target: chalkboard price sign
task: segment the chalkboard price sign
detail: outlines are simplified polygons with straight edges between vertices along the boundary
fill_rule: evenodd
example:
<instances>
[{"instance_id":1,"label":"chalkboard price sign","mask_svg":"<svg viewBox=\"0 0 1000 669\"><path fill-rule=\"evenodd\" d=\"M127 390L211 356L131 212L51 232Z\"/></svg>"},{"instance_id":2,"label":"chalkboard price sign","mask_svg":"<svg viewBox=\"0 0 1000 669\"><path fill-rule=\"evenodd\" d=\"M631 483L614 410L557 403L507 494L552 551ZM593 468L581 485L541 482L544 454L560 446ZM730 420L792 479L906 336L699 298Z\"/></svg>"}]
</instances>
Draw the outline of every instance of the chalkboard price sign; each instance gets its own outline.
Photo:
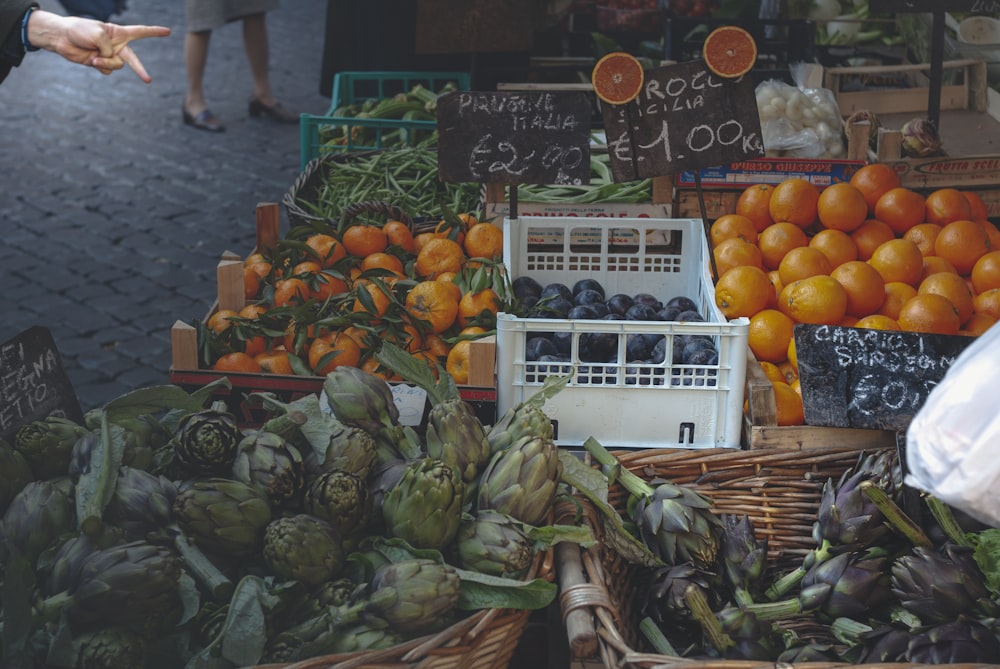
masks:
<instances>
[{"instance_id":1,"label":"chalkboard price sign","mask_svg":"<svg viewBox=\"0 0 1000 669\"><path fill-rule=\"evenodd\" d=\"M970 12L993 13L1000 12L1000 0L869 0L869 9L874 12L896 12L905 13L928 12Z\"/></svg>"},{"instance_id":2,"label":"chalkboard price sign","mask_svg":"<svg viewBox=\"0 0 1000 669\"><path fill-rule=\"evenodd\" d=\"M963 350L974 341L973 337L941 335L832 326L799 324L793 329L806 424L812 425L905 431L933 388L941 380Z\"/></svg>"},{"instance_id":3,"label":"chalkboard price sign","mask_svg":"<svg viewBox=\"0 0 1000 669\"><path fill-rule=\"evenodd\" d=\"M34 326L0 345L0 437L11 444L18 429L24 425L51 415L61 416L82 423L83 415L74 390L64 370L50 331L46 327Z\"/></svg>"},{"instance_id":4,"label":"chalkboard price sign","mask_svg":"<svg viewBox=\"0 0 1000 669\"><path fill-rule=\"evenodd\" d=\"M586 92L452 92L439 97L437 111L439 177L444 181L517 184L582 184L590 181L590 101Z\"/></svg>"},{"instance_id":5,"label":"chalkboard price sign","mask_svg":"<svg viewBox=\"0 0 1000 669\"><path fill-rule=\"evenodd\" d=\"M601 104L614 181L621 182L667 175L688 169L713 166L764 156L764 149L753 80L747 77L732 80L718 77L709 70L701 60L646 69L643 87L637 99L624 105Z\"/></svg>"}]
</instances>

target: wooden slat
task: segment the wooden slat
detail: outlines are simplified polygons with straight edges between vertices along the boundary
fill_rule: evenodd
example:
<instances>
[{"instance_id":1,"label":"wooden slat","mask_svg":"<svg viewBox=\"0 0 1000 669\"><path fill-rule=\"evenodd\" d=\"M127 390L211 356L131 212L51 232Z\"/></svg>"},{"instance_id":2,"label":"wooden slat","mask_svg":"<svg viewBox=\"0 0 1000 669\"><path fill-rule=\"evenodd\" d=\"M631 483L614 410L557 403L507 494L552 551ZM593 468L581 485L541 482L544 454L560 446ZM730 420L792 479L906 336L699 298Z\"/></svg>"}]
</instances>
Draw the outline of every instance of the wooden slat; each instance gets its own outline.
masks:
<instances>
[{"instance_id":1,"label":"wooden slat","mask_svg":"<svg viewBox=\"0 0 1000 669\"><path fill-rule=\"evenodd\" d=\"M172 363L172 370L193 370L198 369L198 359L197 330L192 326L179 320L174 323L171 329Z\"/></svg>"}]
</instances>

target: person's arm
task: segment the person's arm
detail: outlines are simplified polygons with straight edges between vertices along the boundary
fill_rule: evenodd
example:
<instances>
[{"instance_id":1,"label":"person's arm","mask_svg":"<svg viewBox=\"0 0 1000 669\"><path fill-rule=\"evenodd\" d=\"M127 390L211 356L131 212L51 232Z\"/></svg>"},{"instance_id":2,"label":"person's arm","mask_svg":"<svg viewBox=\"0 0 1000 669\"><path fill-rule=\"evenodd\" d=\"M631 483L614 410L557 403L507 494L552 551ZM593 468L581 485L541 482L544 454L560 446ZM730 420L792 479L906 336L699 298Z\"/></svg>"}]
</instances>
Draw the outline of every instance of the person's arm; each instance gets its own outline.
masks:
<instances>
[{"instance_id":1,"label":"person's arm","mask_svg":"<svg viewBox=\"0 0 1000 669\"><path fill-rule=\"evenodd\" d=\"M0 83L4 80L12 68L20 65L25 54L25 50L22 41L22 31L23 17L29 8L37 7L37 3L32 0L0 0Z\"/></svg>"}]
</instances>

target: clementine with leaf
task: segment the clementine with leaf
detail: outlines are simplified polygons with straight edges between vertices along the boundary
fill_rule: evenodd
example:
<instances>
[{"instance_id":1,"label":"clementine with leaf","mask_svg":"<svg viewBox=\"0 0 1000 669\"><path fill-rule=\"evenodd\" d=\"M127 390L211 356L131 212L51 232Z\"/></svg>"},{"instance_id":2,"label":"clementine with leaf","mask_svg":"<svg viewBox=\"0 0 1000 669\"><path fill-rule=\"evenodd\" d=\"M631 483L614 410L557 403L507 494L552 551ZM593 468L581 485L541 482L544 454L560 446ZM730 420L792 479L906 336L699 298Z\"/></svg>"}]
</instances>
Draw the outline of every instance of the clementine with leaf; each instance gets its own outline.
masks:
<instances>
[{"instance_id":1,"label":"clementine with leaf","mask_svg":"<svg viewBox=\"0 0 1000 669\"><path fill-rule=\"evenodd\" d=\"M214 371L231 372L260 373L262 370L260 364L251 356L244 352L237 351L225 354L219 357L212 366Z\"/></svg>"},{"instance_id":2,"label":"clementine with leaf","mask_svg":"<svg viewBox=\"0 0 1000 669\"><path fill-rule=\"evenodd\" d=\"M384 270L390 273L397 278L405 278L405 274L403 261L397 256L393 254L385 252L376 252L364 257L361 262L360 267L363 272L374 270ZM383 278L392 278L385 275Z\"/></svg>"},{"instance_id":3,"label":"clementine with leaf","mask_svg":"<svg viewBox=\"0 0 1000 669\"><path fill-rule=\"evenodd\" d=\"M430 240L419 250L415 265L415 271L419 277L432 279L437 275L444 272L459 273L465 260L464 251L458 243L446 238L435 238Z\"/></svg>"},{"instance_id":4,"label":"clementine with leaf","mask_svg":"<svg viewBox=\"0 0 1000 669\"><path fill-rule=\"evenodd\" d=\"M485 316L486 322L493 323L500 306L499 297L495 291L489 288L476 292L468 292L463 295L458 306L458 322L464 328L472 322Z\"/></svg>"},{"instance_id":5,"label":"clementine with leaf","mask_svg":"<svg viewBox=\"0 0 1000 669\"><path fill-rule=\"evenodd\" d=\"M274 293L273 302L275 307L282 307L299 305L305 302L309 299L311 291L306 282L300 278L295 277L285 279L281 279L276 282L274 286Z\"/></svg>"},{"instance_id":6,"label":"clementine with leaf","mask_svg":"<svg viewBox=\"0 0 1000 669\"><path fill-rule=\"evenodd\" d=\"M405 301L405 309L412 317L426 322L434 333L441 333L448 329L455 321L458 315L459 305L455 299L452 291L442 282L431 280L425 280L415 285L407 294Z\"/></svg>"},{"instance_id":7,"label":"clementine with leaf","mask_svg":"<svg viewBox=\"0 0 1000 669\"><path fill-rule=\"evenodd\" d=\"M471 344L470 340L460 340L454 344L447 354L445 368L456 384L461 385L468 383L470 367L470 360Z\"/></svg>"},{"instance_id":8,"label":"clementine with leaf","mask_svg":"<svg viewBox=\"0 0 1000 669\"><path fill-rule=\"evenodd\" d=\"M415 254L417 249L413 233L407 224L398 220L388 220L383 227L386 237L389 246L394 246L408 253Z\"/></svg>"},{"instance_id":9,"label":"clementine with leaf","mask_svg":"<svg viewBox=\"0 0 1000 669\"><path fill-rule=\"evenodd\" d=\"M386 288L374 281L360 280L355 285L356 295L352 309L353 313L364 312L370 314L377 320L387 313L391 301Z\"/></svg>"},{"instance_id":10,"label":"clementine with leaf","mask_svg":"<svg viewBox=\"0 0 1000 669\"><path fill-rule=\"evenodd\" d=\"M494 224L487 222L483 222L472 226L466 234L463 244L466 255L470 258L484 258L490 260L499 259L503 253L503 230Z\"/></svg>"},{"instance_id":11,"label":"clementine with leaf","mask_svg":"<svg viewBox=\"0 0 1000 669\"><path fill-rule=\"evenodd\" d=\"M231 319L239 317L239 313L235 310L221 309L214 312L208 319L206 323L207 327L214 332L221 334L234 325Z\"/></svg>"},{"instance_id":12,"label":"clementine with leaf","mask_svg":"<svg viewBox=\"0 0 1000 669\"><path fill-rule=\"evenodd\" d=\"M341 241L348 254L362 258L371 254L385 251L388 245L388 239L383 228L372 225L355 224L346 228L342 234Z\"/></svg>"},{"instance_id":13,"label":"clementine with leaf","mask_svg":"<svg viewBox=\"0 0 1000 669\"><path fill-rule=\"evenodd\" d=\"M308 351L308 361L315 374L319 376L324 376L340 366L356 367L360 361L361 355L360 348L353 338L340 331L334 331L317 336L310 345Z\"/></svg>"},{"instance_id":14,"label":"clementine with leaf","mask_svg":"<svg viewBox=\"0 0 1000 669\"><path fill-rule=\"evenodd\" d=\"M332 235L322 233L318 233L308 237L304 242L313 252L317 261L324 267L328 268L331 267L339 261L346 257L347 251L341 243Z\"/></svg>"},{"instance_id":15,"label":"clementine with leaf","mask_svg":"<svg viewBox=\"0 0 1000 669\"><path fill-rule=\"evenodd\" d=\"M253 357L260 366L261 370L265 373L287 375L293 375L294 373L289 360L289 355L287 351L281 350L273 350L275 351L261 353Z\"/></svg>"}]
</instances>

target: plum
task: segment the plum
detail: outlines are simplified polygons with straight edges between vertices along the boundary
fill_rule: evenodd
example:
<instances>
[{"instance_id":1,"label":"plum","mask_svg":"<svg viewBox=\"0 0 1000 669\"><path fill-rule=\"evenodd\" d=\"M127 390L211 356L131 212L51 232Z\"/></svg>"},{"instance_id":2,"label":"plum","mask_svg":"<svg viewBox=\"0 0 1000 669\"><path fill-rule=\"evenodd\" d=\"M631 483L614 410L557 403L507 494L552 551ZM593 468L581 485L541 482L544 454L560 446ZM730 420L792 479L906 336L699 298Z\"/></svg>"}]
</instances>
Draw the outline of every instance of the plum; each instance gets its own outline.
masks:
<instances>
[{"instance_id":1,"label":"plum","mask_svg":"<svg viewBox=\"0 0 1000 669\"><path fill-rule=\"evenodd\" d=\"M556 332L552 334L552 341L556 348L558 354L570 358L572 347L572 332Z\"/></svg>"},{"instance_id":2,"label":"plum","mask_svg":"<svg viewBox=\"0 0 1000 669\"><path fill-rule=\"evenodd\" d=\"M528 361L539 361L543 355L555 355L559 352L551 339L541 336L532 336L525 342L525 359Z\"/></svg>"},{"instance_id":3,"label":"plum","mask_svg":"<svg viewBox=\"0 0 1000 669\"><path fill-rule=\"evenodd\" d=\"M698 307L694 300L685 296L675 296L668 300L664 305L668 307L677 307L679 311L698 311Z\"/></svg>"},{"instance_id":4,"label":"plum","mask_svg":"<svg viewBox=\"0 0 1000 669\"><path fill-rule=\"evenodd\" d=\"M571 320L596 320L600 317L597 311L590 305L575 305L567 314L567 318Z\"/></svg>"},{"instance_id":5,"label":"plum","mask_svg":"<svg viewBox=\"0 0 1000 669\"><path fill-rule=\"evenodd\" d=\"M697 311L687 310L680 313L677 318L677 321L682 322L704 322L705 318Z\"/></svg>"},{"instance_id":6,"label":"plum","mask_svg":"<svg viewBox=\"0 0 1000 669\"><path fill-rule=\"evenodd\" d=\"M667 341L666 337L661 337L659 341L655 345L652 350L649 357L649 362L653 364L661 364L665 361Z\"/></svg>"},{"instance_id":7,"label":"plum","mask_svg":"<svg viewBox=\"0 0 1000 669\"><path fill-rule=\"evenodd\" d=\"M589 289L585 289L575 294L573 300L576 305L583 305L604 304L605 298L603 293Z\"/></svg>"},{"instance_id":8,"label":"plum","mask_svg":"<svg viewBox=\"0 0 1000 669\"><path fill-rule=\"evenodd\" d=\"M574 306L570 301L558 295L541 298L533 307L529 313L528 318L566 318L569 312Z\"/></svg>"},{"instance_id":9,"label":"plum","mask_svg":"<svg viewBox=\"0 0 1000 669\"><path fill-rule=\"evenodd\" d=\"M595 304L587 305L592 309L598 314L598 318L602 319L610 313L610 312L605 302L600 302Z\"/></svg>"},{"instance_id":10,"label":"plum","mask_svg":"<svg viewBox=\"0 0 1000 669\"><path fill-rule=\"evenodd\" d=\"M534 278L527 276L521 276L513 280L512 287L514 296L522 300L529 296L540 297L542 292L542 286Z\"/></svg>"},{"instance_id":11,"label":"plum","mask_svg":"<svg viewBox=\"0 0 1000 669\"><path fill-rule=\"evenodd\" d=\"M656 312L655 316L655 320L664 321L676 321L681 311L676 306L666 306L666 305Z\"/></svg>"},{"instance_id":12,"label":"plum","mask_svg":"<svg viewBox=\"0 0 1000 669\"><path fill-rule=\"evenodd\" d=\"M718 354L713 341L704 337L698 336L691 338L684 346L682 353L682 358L683 364L717 364L718 360ZM714 361L709 362L708 360L712 360L712 355L714 355ZM707 351L711 353L704 353Z\"/></svg>"},{"instance_id":13,"label":"plum","mask_svg":"<svg viewBox=\"0 0 1000 669\"><path fill-rule=\"evenodd\" d=\"M650 359L652 356L653 350L659 341L664 339L663 335L648 333L627 334L626 341L626 361L630 362L643 361Z\"/></svg>"},{"instance_id":14,"label":"plum","mask_svg":"<svg viewBox=\"0 0 1000 669\"><path fill-rule=\"evenodd\" d=\"M542 288L540 295L543 298L550 296L558 296L570 302L573 302L573 294L571 289L565 284L557 282L553 282L548 284Z\"/></svg>"},{"instance_id":15,"label":"plum","mask_svg":"<svg viewBox=\"0 0 1000 669\"><path fill-rule=\"evenodd\" d=\"M624 315L625 320L630 321L648 321L655 320L656 310L650 305L638 302L627 309Z\"/></svg>"},{"instance_id":16,"label":"plum","mask_svg":"<svg viewBox=\"0 0 1000 669\"><path fill-rule=\"evenodd\" d=\"M653 295L648 293L639 293L633 296L633 303L644 304L652 307L654 312L660 309L664 305L661 301Z\"/></svg>"},{"instance_id":17,"label":"plum","mask_svg":"<svg viewBox=\"0 0 1000 669\"><path fill-rule=\"evenodd\" d=\"M618 337L617 333L597 332L599 333L581 333L579 338L580 352L580 359L587 362L609 362L614 360L617 355Z\"/></svg>"},{"instance_id":18,"label":"plum","mask_svg":"<svg viewBox=\"0 0 1000 669\"><path fill-rule=\"evenodd\" d=\"M607 305L611 313L622 315L633 305L634 301L631 296L624 294L616 294L607 299Z\"/></svg>"},{"instance_id":19,"label":"plum","mask_svg":"<svg viewBox=\"0 0 1000 669\"><path fill-rule=\"evenodd\" d=\"M573 294L577 295L585 290L594 291L600 294L602 302L606 295L605 290L601 283L594 279L581 279L575 283L572 289Z\"/></svg>"}]
</instances>

